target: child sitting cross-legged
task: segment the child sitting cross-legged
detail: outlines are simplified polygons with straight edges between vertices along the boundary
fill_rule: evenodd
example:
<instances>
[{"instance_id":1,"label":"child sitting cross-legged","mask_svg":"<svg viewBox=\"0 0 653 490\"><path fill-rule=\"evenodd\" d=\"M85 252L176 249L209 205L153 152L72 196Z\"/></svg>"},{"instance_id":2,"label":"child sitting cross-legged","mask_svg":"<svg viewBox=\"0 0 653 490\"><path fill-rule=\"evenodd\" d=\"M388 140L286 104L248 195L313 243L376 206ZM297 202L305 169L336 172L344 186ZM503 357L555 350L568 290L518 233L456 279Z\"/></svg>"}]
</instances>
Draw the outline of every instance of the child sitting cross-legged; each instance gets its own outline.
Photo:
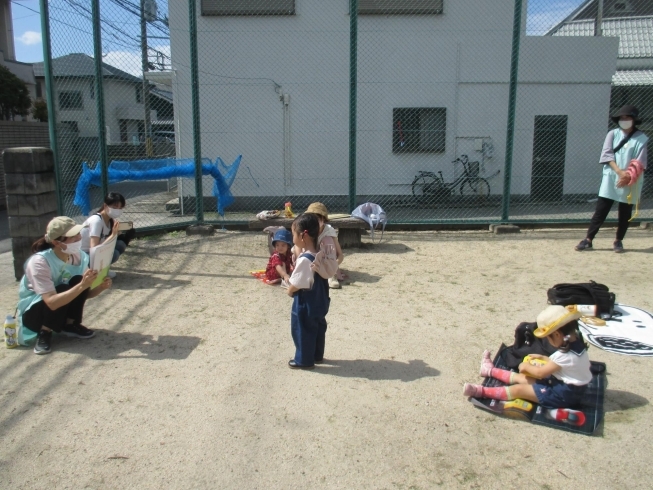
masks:
<instances>
[{"instance_id":1,"label":"child sitting cross-legged","mask_svg":"<svg viewBox=\"0 0 653 490\"><path fill-rule=\"evenodd\" d=\"M529 357L545 361L538 366L525 362L520 363L518 373L494 367L489 351L484 351L481 363L480 375L484 377L492 377L501 381L509 386L491 387L466 383L463 392L464 396L502 400L523 399L538 403L545 408L551 409L572 407L579 404L592 378L587 347L578 328L577 320L581 315L560 305L551 305L538 315L537 321L538 327L534 332L535 337L545 338L558 350L549 357L533 354Z\"/></svg>"},{"instance_id":2,"label":"child sitting cross-legged","mask_svg":"<svg viewBox=\"0 0 653 490\"><path fill-rule=\"evenodd\" d=\"M267 283L272 284L284 281L287 283L292 272L292 254L290 248L292 245L292 235L286 228L275 231L272 243L274 251L270 257L267 265L265 274Z\"/></svg>"}]
</instances>

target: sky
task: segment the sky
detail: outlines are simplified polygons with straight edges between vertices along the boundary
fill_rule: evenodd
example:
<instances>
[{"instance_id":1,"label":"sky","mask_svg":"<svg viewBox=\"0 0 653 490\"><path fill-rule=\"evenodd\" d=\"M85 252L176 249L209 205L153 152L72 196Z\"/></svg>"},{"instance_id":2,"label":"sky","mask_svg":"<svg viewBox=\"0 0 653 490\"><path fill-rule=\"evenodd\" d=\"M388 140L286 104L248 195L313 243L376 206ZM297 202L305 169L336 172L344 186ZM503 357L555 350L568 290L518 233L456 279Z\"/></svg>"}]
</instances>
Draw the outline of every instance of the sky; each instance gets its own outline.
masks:
<instances>
[{"instance_id":1,"label":"sky","mask_svg":"<svg viewBox=\"0 0 653 490\"><path fill-rule=\"evenodd\" d=\"M102 0L100 3L104 29L102 42L104 62L117 67L136 76L141 75L140 34L140 24L137 16L127 10L139 4L140 0ZM51 22L52 56L57 57L72 53L85 53L93 56L92 28L89 0L49 0ZM39 0L11 0L14 26L16 56L18 61L29 62L43 61ZM528 0L528 19L527 34L532 35L542 35L568 15L586 0ZM148 27L148 45L163 54L163 58L169 65L170 48L168 39L157 39L153 36L165 36L165 29L160 21ZM159 18L166 15L168 0L157 0Z\"/></svg>"},{"instance_id":2,"label":"sky","mask_svg":"<svg viewBox=\"0 0 653 490\"><path fill-rule=\"evenodd\" d=\"M103 30L102 37L103 61L137 76L141 75L140 27L139 16L128 10L137 10L141 0L101 0L100 5ZM83 53L93 56L92 21L91 22L90 0L49 0L51 44L53 58L72 53ZM14 41L17 61L36 62L43 60L43 54L39 0L11 0L14 32ZM148 25L148 43L151 61L157 59L154 50L161 52L159 59L169 67L170 50L167 29L161 21ZM167 0L157 0L159 18L167 15Z\"/></svg>"}]
</instances>

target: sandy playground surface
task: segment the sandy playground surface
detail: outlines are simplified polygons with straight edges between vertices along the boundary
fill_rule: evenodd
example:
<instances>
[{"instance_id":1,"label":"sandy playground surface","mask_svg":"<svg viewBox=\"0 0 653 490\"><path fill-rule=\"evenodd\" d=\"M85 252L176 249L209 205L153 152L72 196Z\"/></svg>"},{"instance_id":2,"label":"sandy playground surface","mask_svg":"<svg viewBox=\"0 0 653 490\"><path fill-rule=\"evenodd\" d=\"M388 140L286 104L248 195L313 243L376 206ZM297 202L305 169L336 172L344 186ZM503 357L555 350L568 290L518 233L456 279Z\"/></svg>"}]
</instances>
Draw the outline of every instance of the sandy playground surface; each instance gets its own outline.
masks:
<instances>
[{"instance_id":1,"label":"sandy playground surface","mask_svg":"<svg viewBox=\"0 0 653 490\"><path fill-rule=\"evenodd\" d=\"M558 282L583 282L591 279L608 284L620 301L653 311L653 232L633 228L624 242L629 251L621 256L611 252L612 230L599 233L593 252L575 253L573 247L583 235L582 230L525 231L518 235L495 236L485 232L390 232L383 244L344 252L351 283L332 293L325 364L307 372L289 370L286 364L294 352L289 330L290 299L280 288L267 286L248 276L247 271L264 267L267 259L266 238L262 233L218 232L213 238L186 237L179 233L137 240L116 265L118 275L110 292L87 303L85 323L99 331L93 340L55 338L51 355L37 356L27 349L0 349L0 487L9 489L72 488L405 489L458 488L651 488L653 443L653 359L616 355L591 347L590 358L608 363L605 423L596 437L589 437L501 418L473 407L461 394L463 382L476 381L481 350L511 341L514 327L519 321L532 321L545 305L547 288ZM12 312L17 295L9 253L0 255L2 312Z\"/></svg>"}]
</instances>

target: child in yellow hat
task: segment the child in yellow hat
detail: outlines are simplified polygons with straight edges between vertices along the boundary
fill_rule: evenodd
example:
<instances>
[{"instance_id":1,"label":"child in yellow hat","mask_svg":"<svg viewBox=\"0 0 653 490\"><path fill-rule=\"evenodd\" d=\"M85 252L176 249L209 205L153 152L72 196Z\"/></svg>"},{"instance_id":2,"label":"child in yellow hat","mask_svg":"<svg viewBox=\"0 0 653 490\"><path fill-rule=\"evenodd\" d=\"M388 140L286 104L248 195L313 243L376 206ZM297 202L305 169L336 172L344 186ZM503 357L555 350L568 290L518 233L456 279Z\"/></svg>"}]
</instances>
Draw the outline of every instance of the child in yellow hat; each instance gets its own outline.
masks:
<instances>
[{"instance_id":1,"label":"child in yellow hat","mask_svg":"<svg viewBox=\"0 0 653 490\"><path fill-rule=\"evenodd\" d=\"M465 383L463 393L466 397L489 398L500 400L524 399L538 403L544 407L553 409L558 408L573 407L580 402L586 389L592 378L587 347L578 328L579 313L558 305L553 305L548 307L538 315L537 322L538 327L533 334L539 338L545 338L558 350L549 357L533 354L529 357L543 361L540 366L524 362L520 364L518 373L494 367L488 349L483 353L480 371L482 377L494 377L509 386L491 387Z\"/></svg>"},{"instance_id":2,"label":"child in yellow hat","mask_svg":"<svg viewBox=\"0 0 653 490\"><path fill-rule=\"evenodd\" d=\"M305 213L311 213L316 215L319 221L320 225L318 241L318 248L322 253L317 256L313 266L313 270L328 280L329 289L341 289L339 281L342 275L339 268L343 258L342 250L338 241L336 230L329 224L328 211L325 205L319 202L313 202L308 207Z\"/></svg>"}]
</instances>

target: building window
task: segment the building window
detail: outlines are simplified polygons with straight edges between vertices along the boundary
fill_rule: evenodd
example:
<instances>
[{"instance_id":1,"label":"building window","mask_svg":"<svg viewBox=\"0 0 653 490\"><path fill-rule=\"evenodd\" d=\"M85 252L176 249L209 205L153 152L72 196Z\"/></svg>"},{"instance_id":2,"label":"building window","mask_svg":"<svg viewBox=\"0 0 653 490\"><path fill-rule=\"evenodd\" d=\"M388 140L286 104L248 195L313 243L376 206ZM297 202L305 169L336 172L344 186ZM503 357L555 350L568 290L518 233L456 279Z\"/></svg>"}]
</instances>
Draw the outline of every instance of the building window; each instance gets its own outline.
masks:
<instances>
[{"instance_id":1,"label":"building window","mask_svg":"<svg viewBox=\"0 0 653 490\"><path fill-rule=\"evenodd\" d=\"M393 113L393 153L444 152L446 139L446 108L394 108Z\"/></svg>"},{"instance_id":2,"label":"building window","mask_svg":"<svg viewBox=\"0 0 653 490\"><path fill-rule=\"evenodd\" d=\"M443 0L359 0L358 5L359 14L398 15L415 15L438 14L442 14L443 10Z\"/></svg>"},{"instance_id":3,"label":"building window","mask_svg":"<svg viewBox=\"0 0 653 490\"><path fill-rule=\"evenodd\" d=\"M203 16L253 16L276 15L295 15L295 0L201 0L201 11Z\"/></svg>"},{"instance_id":4,"label":"building window","mask_svg":"<svg viewBox=\"0 0 653 490\"><path fill-rule=\"evenodd\" d=\"M136 88L135 86L136 102L137 103L142 103L143 101L143 93L142 88L141 86L137 86Z\"/></svg>"},{"instance_id":5,"label":"building window","mask_svg":"<svg viewBox=\"0 0 653 490\"><path fill-rule=\"evenodd\" d=\"M67 92L59 92L59 104L61 110L76 110L83 109L83 104L82 93L78 91L71 91Z\"/></svg>"},{"instance_id":6,"label":"building window","mask_svg":"<svg viewBox=\"0 0 653 490\"><path fill-rule=\"evenodd\" d=\"M95 80L91 80L89 85L90 93L90 97L91 99L95 99Z\"/></svg>"},{"instance_id":7,"label":"building window","mask_svg":"<svg viewBox=\"0 0 653 490\"><path fill-rule=\"evenodd\" d=\"M35 87L35 94L37 99L43 98L42 97L42 88L40 80L36 80Z\"/></svg>"},{"instance_id":8,"label":"building window","mask_svg":"<svg viewBox=\"0 0 653 490\"><path fill-rule=\"evenodd\" d=\"M67 128L74 132L79 133L78 123L75 121L61 121L61 125L65 128Z\"/></svg>"}]
</instances>

